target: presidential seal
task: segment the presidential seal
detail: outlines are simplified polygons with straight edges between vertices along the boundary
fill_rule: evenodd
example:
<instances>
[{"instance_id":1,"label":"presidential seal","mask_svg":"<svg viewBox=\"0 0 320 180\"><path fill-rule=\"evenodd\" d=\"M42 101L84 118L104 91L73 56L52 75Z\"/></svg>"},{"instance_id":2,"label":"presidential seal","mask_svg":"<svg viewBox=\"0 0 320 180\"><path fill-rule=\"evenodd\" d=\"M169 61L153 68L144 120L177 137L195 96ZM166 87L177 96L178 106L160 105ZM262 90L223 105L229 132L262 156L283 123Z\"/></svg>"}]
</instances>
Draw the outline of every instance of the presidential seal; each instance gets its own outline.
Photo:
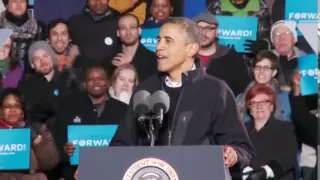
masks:
<instances>
[{"instance_id":1,"label":"presidential seal","mask_svg":"<svg viewBox=\"0 0 320 180\"><path fill-rule=\"evenodd\" d=\"M148 158L137 161L132 165L131 165L124 175L123 180L179 180L178 176L174 169L167 163L159 159L153 158Z\"/></svg>"}]
</instances>

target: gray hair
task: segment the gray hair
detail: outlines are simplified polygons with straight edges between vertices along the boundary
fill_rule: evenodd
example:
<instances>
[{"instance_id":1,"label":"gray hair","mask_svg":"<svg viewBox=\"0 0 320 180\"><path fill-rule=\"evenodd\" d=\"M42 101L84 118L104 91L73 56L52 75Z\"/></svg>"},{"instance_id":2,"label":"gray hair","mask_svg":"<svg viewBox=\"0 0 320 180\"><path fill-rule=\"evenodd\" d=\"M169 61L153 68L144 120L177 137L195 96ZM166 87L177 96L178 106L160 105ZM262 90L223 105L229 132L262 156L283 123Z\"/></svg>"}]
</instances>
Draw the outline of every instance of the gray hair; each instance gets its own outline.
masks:
<instances>
[{"instance_id":1,"label":"gray hair","mask_svg":"<svg viewBox=\"0 0 320 180\"><path fill-rule=\"evenodd\" d=\"M164 24L175 24L181 26L184 32L186 33L189 43L197 43L199 46L200 48L201 42L201 32L196 22L188 18L184 17L173 17Z\"/></svg>"}]
</instances>

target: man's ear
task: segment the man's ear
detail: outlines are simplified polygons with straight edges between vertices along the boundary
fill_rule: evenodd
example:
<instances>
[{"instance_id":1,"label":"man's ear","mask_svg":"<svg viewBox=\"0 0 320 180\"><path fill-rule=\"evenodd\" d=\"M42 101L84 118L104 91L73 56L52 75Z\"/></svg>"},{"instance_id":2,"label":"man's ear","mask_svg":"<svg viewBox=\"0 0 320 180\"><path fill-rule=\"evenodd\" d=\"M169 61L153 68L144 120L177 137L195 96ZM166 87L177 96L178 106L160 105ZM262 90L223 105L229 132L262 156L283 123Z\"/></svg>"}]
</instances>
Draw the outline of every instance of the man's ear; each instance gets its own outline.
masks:
<instances>
[{"instance_id":1,"label":"man's ear","mask_svg":"<svg viewBox=\"0 0 320 180\"><path fill-rule=\"evenodd\" d=\"M199 44L195 43L191 43L187 45L187 53L188 57L193 57L197 55L199 51L200 47Z\"/></svg>"},{"instance_id":2,"label":"man's ear","mask_svg":"<svg viewBox=\"0 0 320 180\"><path fill-rule=\"evenodd\" d=\"M273 70L272 77L275 77L277 75L278 71L279 70Z\"/></svg>"}]
</instances>

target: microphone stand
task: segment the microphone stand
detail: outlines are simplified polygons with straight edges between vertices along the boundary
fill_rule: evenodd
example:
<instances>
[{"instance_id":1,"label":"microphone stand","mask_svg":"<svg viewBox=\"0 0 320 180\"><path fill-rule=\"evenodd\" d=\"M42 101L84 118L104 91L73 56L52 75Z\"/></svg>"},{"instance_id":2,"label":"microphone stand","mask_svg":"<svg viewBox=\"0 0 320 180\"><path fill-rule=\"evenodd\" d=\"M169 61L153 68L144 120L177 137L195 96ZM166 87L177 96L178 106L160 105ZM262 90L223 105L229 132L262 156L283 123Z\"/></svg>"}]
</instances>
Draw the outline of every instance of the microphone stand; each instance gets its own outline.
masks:
<instances>
[{"instance_id":1,"label":"microphone stand","mask_svg":"<svg viewBox=\"0 0 320 180\"><path fill-rule=\"evenodd\" d=\"M150 141L150 145L152 148L155 144L155 129L153 123L153 118L151 117L149 117L149 131Z\"/></svg>"},{"instance_id":2,"label":"microphone stand","mask_svg":"<svg viewBox=\"0 0 320 180\"><path fill-rule=\"evenodd\" d=\"M155 141L161 127L162 127L163 117L163 109L161 109L160 114L161 115L151 116L144 116L143 118L139 119L138 120L142 129L146 132L147 135L149 140L150 140L150 145L151 147L155 146ZM146 123L148 123L148 128L146 127ZM154 125L154 119L156 123Z\"/></svg>"},{"instance_id":3,"label":"microphone stand","mask_svg":"<svg viewBox=\"0 0 320 180\"><path fill-rule=\"evenodd\" d=\"M156 115L154 118L156 121L156 128L154 130L154 137L156 137L159 133L160 128L162 127L163 117L163 109L160 109L160 115Z\"/></svg>"}]
</instances>

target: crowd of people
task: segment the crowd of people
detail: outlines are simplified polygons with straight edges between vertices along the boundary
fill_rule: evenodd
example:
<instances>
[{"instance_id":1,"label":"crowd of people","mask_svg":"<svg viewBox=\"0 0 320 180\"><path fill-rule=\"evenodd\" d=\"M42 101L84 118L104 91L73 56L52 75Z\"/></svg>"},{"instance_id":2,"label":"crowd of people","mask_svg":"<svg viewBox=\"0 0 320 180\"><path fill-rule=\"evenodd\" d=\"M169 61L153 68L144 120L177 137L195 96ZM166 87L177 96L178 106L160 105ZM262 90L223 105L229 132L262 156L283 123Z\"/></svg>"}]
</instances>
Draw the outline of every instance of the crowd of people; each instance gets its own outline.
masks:
<instances>
[{"instance_id":1,"label":"crowd of people","mask_svg":"<svg viewBox=\"0 0 320 180\"><path fill-rule=\"evenodd\" d=\"M111 146L128 146L147 145L148 137L141 135L132 106L132 96L139 90L165 90L170 96L170 107L155 145L225 145L226 153L226 165L234 179L259 180L273 179L286 180L315 180L317 165L318 94L302 96L300 82L301 78L298 69L298 58L313 51L306 40L297 34L297 24L293 21L285 20L285 2L291 0L206 0L207 12L202 12L192 19L183 18L183 1L159 0L35 0L33 16L28 10L28 0L3 0L4 8L0 15L0 129L31 128L31 145L30 169L26 171L0 171L0 180L71 180L78 179L77 166L71 165L69 159L74 154L75 145L68 141L68 125L103 125L114 124L119 125ZM252 16L258 18L257 41L248 41L243 45L250 53L238 53L235 48L219 44L219 23L215 15L240 16ZM149 50L139 41L143 28L160 28L156 53ZM171 138L171 133L182 127L178 120L187 110L194 111L188 121L190 128L185 140ZM209 137L211 132L214 137L214 141ZM207 124L214 124L210 128Z\"/></svg>"}]
</instances>

